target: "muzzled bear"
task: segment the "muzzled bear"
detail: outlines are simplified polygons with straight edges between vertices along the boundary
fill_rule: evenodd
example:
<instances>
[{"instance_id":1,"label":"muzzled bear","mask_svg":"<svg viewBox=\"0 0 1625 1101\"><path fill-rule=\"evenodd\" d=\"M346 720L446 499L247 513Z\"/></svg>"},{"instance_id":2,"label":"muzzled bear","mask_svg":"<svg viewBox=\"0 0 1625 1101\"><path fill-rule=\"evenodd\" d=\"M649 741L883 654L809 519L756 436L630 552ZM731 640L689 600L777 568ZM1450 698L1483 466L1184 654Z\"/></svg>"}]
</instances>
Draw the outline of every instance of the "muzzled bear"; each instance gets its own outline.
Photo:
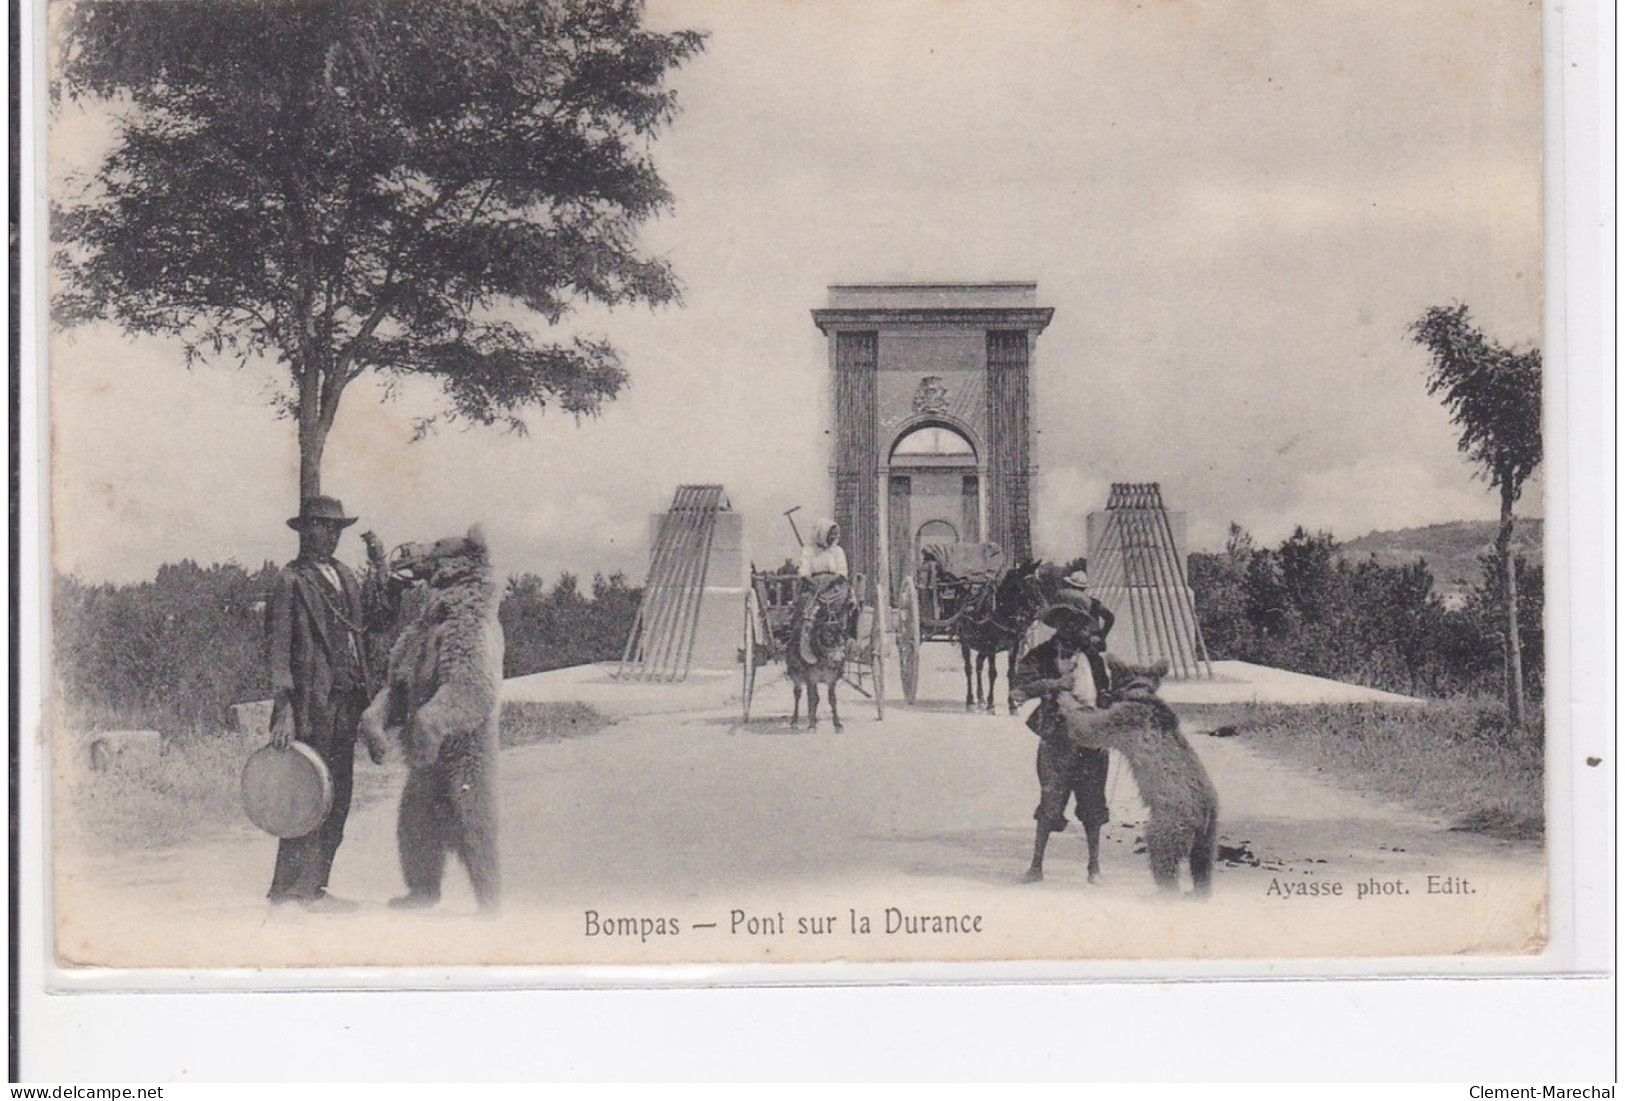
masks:
<instances>
[{"instance_id":1,"label":"muzzled bear","mask_svg":"<svg viewBox=\"0 0 1625 1101\"><path fill-rule=\"evenodd\" d=\"M1181 731L1177 715L1156 694L1169 667L1162 660L1149 667L1129 665L1108 655L1113 701L1108 710L1081 714L1067 724L1068 738L1080 749L1106 748L1118 751L1125 758L1149 813L1145 836L1153 878L1160 891L1173 892L1179 888L1179 864L1187 860L1196 895L1209 896L1217 845L1218 801L1216 791L1202 762Z\"/></svg>"},{"instance_id":2,"label":"muzzled bear","mask_svg":"<svg viewBox=\"0 0 1625 1101\"><path fill-rule=\"evenodd\" d=\"M495 912L500 897L495 786L503 638L498 615L499 601L484 535L477 525L465 535L427 544L409 544L396 551L390 568L394 577L422 585L412 602L419 610L407 620L389 654L386 683L361 718L360 730L371 751L381 751L387 730L401 739L410 767L399 809L397 830L401 867L409 893L390 902L391 907L408 909L432 906L439 901L447 853L455 852L466 868L481 912Z\"/></svg>"}]
</instances>

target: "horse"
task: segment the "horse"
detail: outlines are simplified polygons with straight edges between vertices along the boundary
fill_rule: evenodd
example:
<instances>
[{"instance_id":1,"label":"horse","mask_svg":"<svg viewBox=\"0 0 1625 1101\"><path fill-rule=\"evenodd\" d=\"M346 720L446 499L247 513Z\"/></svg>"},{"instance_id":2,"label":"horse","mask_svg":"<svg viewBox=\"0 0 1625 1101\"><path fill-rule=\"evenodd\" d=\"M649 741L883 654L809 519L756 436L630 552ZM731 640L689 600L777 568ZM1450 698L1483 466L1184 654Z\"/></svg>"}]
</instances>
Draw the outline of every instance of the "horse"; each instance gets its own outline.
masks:
<instances>
[{"instance_id":1,"label":"horse","mask_svg":"<svg viewBox=\"0 0 1625 1101\"><path fill-rule=\"evenodd\" d=\"M968 595L952 621L952 632L961 649L967 685L966 711L974 711L980 706L990 713L996 710L997 655L1001 652L1009 653L1007 675L1012 677L1019 649L1034 618L1047 603L1037 576L1042 562L1028 558L1007 571L997 584L980 586ZM987 690L983 696L983 667L988 671ZM974 693L971 654L975 654Z\"/></svg>"}]
</instances>

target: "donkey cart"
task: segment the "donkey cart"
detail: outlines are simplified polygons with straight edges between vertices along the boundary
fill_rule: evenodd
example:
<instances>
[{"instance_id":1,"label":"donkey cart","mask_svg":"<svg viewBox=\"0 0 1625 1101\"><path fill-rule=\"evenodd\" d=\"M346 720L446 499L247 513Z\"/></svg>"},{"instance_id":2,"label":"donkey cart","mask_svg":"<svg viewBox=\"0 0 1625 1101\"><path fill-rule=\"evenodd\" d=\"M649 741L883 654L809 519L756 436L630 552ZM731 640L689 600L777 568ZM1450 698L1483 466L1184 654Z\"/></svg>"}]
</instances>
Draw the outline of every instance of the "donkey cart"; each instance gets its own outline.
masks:
<instances>
[{"instance_id":1,"label":"donkey cart","mask_svg":"<svg viewBox=\"0 0 1625 1101\"><path fill-rule=\"evenodd\" d=\"M764 665L782 662L794 672L789 649L795 644L793 622L800 580L793 565L774 571L759 571L752 565L751 582L745 598L740 658L742 665L742 719L749 722L758 671ZM878 720L884 717L883 620L872 601L856 607L847 618L844 654L837 678L874 702ZM864 593L865 586L861 577L853 586L854 593ZM830 684L832 717L834 684Z\"/></svg>"}]
</instances>

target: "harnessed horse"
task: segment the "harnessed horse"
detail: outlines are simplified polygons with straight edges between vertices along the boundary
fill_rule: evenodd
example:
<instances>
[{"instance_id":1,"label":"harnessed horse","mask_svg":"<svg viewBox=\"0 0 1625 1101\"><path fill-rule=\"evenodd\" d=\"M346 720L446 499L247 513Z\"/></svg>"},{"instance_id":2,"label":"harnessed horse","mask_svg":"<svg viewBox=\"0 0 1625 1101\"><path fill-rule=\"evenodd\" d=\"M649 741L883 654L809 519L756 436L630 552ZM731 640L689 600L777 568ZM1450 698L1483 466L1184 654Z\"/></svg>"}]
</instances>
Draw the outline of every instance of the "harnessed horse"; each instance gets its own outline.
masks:
<instances>
[{"instance_id":1,"label":"harnessed horse","mask_svg":"<svg viewBox=\"0 0 1625 1101\"><path fill-rule=\"evenodd\" d=\"M1029 558L1007 571L997 584L980 586L968 595L951 620L952 635L961 647L967 685L966 710L973 711L980 706L990 713L996 710L997 655L1001 652L1009 653L1007 675L1012 677L1020 646L1036 615L1047 604L1037 577L1041 562ZM987 690L983 695L983 667L987 669ZM972 651L976 654L973 694Z\"/></svg>"}]
</instances>

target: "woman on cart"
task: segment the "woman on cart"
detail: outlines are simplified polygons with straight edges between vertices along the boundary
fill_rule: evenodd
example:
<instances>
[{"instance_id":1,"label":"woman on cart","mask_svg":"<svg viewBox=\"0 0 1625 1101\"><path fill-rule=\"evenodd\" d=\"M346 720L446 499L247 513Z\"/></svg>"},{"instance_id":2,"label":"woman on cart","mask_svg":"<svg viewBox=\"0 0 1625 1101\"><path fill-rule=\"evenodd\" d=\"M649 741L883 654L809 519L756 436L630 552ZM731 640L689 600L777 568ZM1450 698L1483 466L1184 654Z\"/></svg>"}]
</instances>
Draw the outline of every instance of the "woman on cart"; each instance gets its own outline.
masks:
<instances>
[{"instance_id":1,"label":"woman on cart","mask_svg":"<svg viewBox=\"0 0 1625 1101\"><path fill-rule=\"evenodd\" d=\"M846 555L839 542L840 532L838 524L828 519L815 523L811 543L802 545L798 574L803 580L795 611L792 636L800 658L808 665L813 665L843 644L846 637L846 615L851 605L851 592Z\"/></svg>"}]
</instances>

